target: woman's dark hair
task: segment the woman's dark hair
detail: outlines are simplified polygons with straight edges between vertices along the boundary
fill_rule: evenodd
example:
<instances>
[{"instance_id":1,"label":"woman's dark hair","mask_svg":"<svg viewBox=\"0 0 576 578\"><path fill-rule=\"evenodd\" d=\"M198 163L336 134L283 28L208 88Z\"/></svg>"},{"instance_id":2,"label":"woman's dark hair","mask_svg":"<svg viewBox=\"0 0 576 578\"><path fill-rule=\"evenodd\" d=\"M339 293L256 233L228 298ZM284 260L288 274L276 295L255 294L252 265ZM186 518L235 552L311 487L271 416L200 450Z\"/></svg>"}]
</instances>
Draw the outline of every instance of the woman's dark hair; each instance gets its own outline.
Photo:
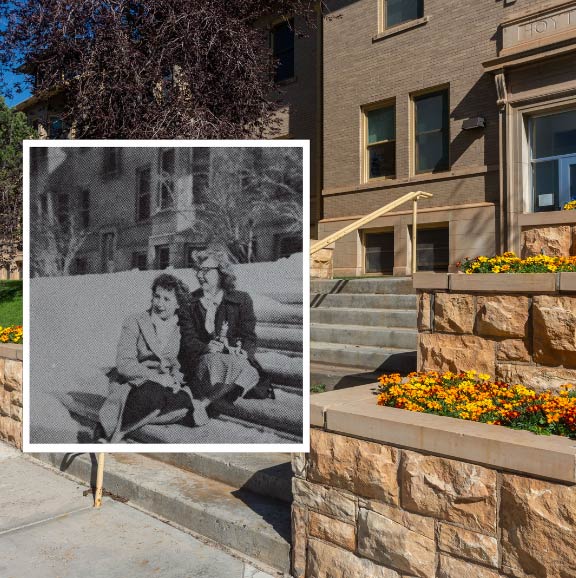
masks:
<instances>
[{"instance_id":1,"label":"woman's dark hair","mask_svg":"<svg viewBox=\"0 0 576 578\"><path fill-rule=\"evenodd\" d=\"M185 304L188 298L189 292L188 286L175 276L163 273L156 277L153 282L151 288L153 293L159 288L169 291L173 291L175 294L179 309Z\"/></svg>"}]
</instances>

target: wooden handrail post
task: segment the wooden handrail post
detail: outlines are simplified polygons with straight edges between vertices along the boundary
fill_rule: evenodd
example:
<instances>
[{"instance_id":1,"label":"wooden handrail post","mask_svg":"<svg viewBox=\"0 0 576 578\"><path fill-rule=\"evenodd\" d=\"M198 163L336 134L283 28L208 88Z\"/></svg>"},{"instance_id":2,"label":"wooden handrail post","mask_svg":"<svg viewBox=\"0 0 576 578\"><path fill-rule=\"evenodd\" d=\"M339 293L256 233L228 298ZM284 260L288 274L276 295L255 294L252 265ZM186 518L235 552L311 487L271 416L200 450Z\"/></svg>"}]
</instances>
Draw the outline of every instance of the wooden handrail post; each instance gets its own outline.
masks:
<instances>
[{"instance_id":1,"label":"wooden handrail post","mask_svg":"<svg viewBox=\"0 0 576 578\"><path fill-rule=\"evenodd\" d=\"M420 198L431 198L433 194L421 191L417 191L406 194L371 213L359 219L353 223L330 235L323 239L312 244L310 248L310 255L311 255L324 248L348 234L357 230L363 226L403 204L411 200L415 201Z\"/></svg>"},{"instance_id":2,"label":"wooden handrail post","mask_svg":"<svg viewBox=\"0 0 576 578\"><path fill-rule=\"evenodd\" d=\"M412 230L412 275L417 271L417 203L418 199L416 197L413 201Z\"/></svg>"}]
</instances>

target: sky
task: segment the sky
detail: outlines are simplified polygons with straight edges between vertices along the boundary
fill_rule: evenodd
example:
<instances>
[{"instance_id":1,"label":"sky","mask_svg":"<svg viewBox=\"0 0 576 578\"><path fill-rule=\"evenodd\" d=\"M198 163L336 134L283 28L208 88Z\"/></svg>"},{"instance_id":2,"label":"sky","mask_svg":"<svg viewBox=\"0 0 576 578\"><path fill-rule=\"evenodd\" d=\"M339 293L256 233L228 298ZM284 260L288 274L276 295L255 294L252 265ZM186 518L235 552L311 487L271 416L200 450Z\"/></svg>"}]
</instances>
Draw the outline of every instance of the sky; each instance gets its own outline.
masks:
<instances>
[{"instance_id":1,"label":"sky","mask_svg":"<svg viewBox=\"0 0 576 578\"><path fill-rule=\"evenodd\" d=\"M11 98L5 98L6 102L9 106L13 106L24 100L32 94L28 88L25 92L18 94L13 94ZM8 73L7 78L10 82L14 82L21 81L24 79L23 75L18 74L14 73Z\"/></svg>"}]
</instances>

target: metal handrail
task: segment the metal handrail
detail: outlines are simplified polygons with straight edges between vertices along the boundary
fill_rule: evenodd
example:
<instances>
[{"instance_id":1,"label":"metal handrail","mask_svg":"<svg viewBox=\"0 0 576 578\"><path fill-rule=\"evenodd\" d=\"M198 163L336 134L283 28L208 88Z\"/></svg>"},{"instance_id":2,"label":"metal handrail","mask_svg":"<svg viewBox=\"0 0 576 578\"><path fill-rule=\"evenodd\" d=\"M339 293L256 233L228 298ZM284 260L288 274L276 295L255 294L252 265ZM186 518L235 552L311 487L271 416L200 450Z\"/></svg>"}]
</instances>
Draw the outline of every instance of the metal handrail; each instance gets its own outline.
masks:
<instances>
[{"instance_id":1,"label":"metal handrail","mask_svg":"<svg viewBox=\"0 0 576 578\"><path fill-rule=\"evenodd\" d=\"M413 200L413 217L412 240L412 272L416 272L416 247L417 225L417 203L418 199L432 198L434 194L421 191L418 191L409 193L382 207L323 239L311 245L310 250L310 256L348 234L357 230L361 227L396 208L406 202Z\"/></svg>"}]
</instances>

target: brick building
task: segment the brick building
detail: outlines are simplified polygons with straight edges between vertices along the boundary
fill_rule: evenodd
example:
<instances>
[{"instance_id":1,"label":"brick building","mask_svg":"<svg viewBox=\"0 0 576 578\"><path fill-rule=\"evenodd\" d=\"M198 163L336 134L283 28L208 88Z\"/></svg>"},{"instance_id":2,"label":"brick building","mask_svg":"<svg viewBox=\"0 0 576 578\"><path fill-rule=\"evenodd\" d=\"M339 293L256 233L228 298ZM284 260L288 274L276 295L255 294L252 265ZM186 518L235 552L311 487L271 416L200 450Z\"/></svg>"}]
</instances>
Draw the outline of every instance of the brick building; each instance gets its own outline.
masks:
<instances>
[{"instance_id":1,"label":"brick building","mask_svg":"<svg viewBox=\"0 0 576 578\"><path fill-rule=\"evenodd\" d=\"M333 18L325 22L323 33L323 165L323 218L319 224L319 236L324 237L406 193L419 190L433 193L434 198L420 202L417 260L419 270L453 270L456 262L466 257L506 250L521 251L521 230L576 221L575 217L559 210L576 192L576 2L513 0L492 2L432 0L344 0L330 3ZM411 207L407 205L336 242L333 267L336 275L386 274L405 275L411 271Z\"/></svg>"},{"instance_id":2,"label":"brick building","mask_svg":"<svg viewBox=\"0 0 576 578\"><path fill-rule=\"evenodd\" d=\"M311 139L311 237L320 239L410 191L423 190L435 196L419 203L418 270L452 270L462 258L508 250L526 253L526 238L533 252L539 250L539 239L565 235L555 243L560 247L571 246L571 227L576 224L573 214L559 210L576 192L576 2L563 0L496 0L491 2L434 0L334 0L327 3L331 15L301 38L302 23L273 22L269 28L272 49L281 62L276 81L285 94L280 137ZM334 275L407 275L411 270L411 208L407 205L336 242L334 254ZM19 107L34 117L39 110L46 126L56 137L61 129L57 116L52 117L48 105L32 101Z\"/></svg>"}]
</instances>

